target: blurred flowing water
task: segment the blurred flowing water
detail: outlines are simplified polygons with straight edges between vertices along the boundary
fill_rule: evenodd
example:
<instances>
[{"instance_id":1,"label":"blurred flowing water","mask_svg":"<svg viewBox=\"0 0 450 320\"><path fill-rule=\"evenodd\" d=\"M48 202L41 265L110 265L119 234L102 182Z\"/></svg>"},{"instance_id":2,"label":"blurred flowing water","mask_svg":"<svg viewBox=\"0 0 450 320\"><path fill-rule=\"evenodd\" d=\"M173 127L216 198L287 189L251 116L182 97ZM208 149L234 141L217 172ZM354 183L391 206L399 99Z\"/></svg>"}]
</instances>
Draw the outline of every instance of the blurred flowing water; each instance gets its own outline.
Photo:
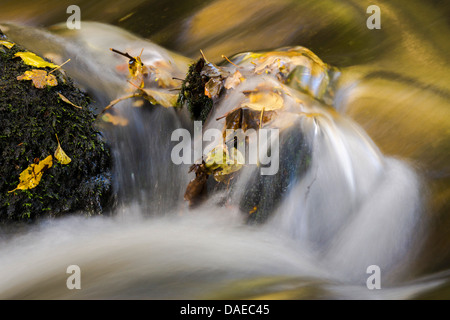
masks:
<instances>
[{"instance_id":1,"label":"blurred flowing water","mask_svg":"<svg viewBox=\"0 0 450 320\"><path fill-rule=\"evenodd\" d=\"M449 298L450 239L448 235L449 220L450 172L449 44L447 40L449 5L443 1L380 1L382 30L368 30L366 25L368 1L237 1L233 0L166 2L136 0L120 1L53 1L47 0L18 5L12 1L1 1L0 27L12 40L59 63L72 58L65 71L94 97L98 110L125 93L126 74L116 70L125 60L109 51L111 47L137 56L143 48L144 64L160 58L171 63L181 78L201 48L210 60L219 61L222 54L230 56L239 52L273 49L284 46L303 46L341 70L332 109L299 92L297 97L306 103L303 111L321 116L280 119L294 128L283 137L293 137L311 156L306 173L290 178L286 192L264 225L247 225L236 205L218 206L222 193L215 194L201 207L189 209L182 196L191 176L186 165L175 165L169 160L174 143L169 138L176 128L194 129L187 111L152 106L147 103L140 107L133 106L133 101L124 101L115 107L116 112L129 121L128 126L102 126L102 131L112 147L118 206L112 217L73 217L43 222L3 238L0 249L0 297L22 299L106 298L195 299L199 298L336 299L376 299ZM252 168L245 168L231 197L236 203L244 199L254 176ZM79 4L82 14L81 30L68 30L64 22L68 15L64 12L69 4ZM82 272L82 290L67 290L66 267L79 264ZM366 268L377 264L381 269L382 290L368 290ZM213 110L212 119L236 107L236 98L232 95ZM205 126L222 128L223 122L210 122ZM281 136L281 152L290 150ZM255 84L248 80L241 90L251 88ZM287 156L288 165L300 166ZM277 192L268 188L263 191L269 194Z\"/></svg>"}]
</instances>

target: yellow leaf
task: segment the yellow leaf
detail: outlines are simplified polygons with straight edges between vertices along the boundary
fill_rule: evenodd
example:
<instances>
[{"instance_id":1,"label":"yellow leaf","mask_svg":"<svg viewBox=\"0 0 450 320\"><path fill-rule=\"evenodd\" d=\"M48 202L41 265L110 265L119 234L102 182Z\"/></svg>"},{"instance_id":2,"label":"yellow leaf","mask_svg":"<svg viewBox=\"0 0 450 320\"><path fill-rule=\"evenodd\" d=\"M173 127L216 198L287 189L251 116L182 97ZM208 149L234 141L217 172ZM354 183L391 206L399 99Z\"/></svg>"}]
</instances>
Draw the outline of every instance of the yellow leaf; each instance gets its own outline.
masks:
<instances>
[{"instance_id":1,"label":"yellow leaf","mask_svg":"<svg viewBox=\"0 0 450 320\"><path fill-rule=\"evenodd\" d=\"M69 100L63 95L60 93L58 93L59 96L62 100L63 101L66 103L67 103L77 108L82 109L82 107L76 105Z\"/></svg>"},{"instance_id":2,"label":"yellow leaf","mask_svg":"<svg viewBox=\"0 0 450 320\"><path fill-rule=\"evenodd\" d=\"M113 115L108 113L103 115L102 118L103 121L111 123L114 125L124 126L128 125L128 119L118 116Z\"/></svg>"},{"instance_id":3,"label":"yellow leaf","mask_svg":"<svg viewBox=\"0 0 450 320\"><path fill-rule=\"evenodd\" d=\"M37 88L42 89L46 87L47 86L54 86L59 85L55 76L51 74L47 74L47 71L43 70L34 69L30 71L26 71L23 75L17 77L17 80L32 80L33 85Z\"/></svg>"},{"instance_id":4,"label":"yellow leaf","mask_svg":"<svg viewBox=\"0 0 450 320\"><path fill-rule=\"evenodd\" d=\"M177 106L178 95L176 94L168 93L156 90L150 89L141 89L145 94L143 97L149 101L153 104L158 104L163 106L164 107L173 107Z\"/></svg>"},{"instance_id":5,"label":"yellow leaf","mask_svg":"<svg viewBox=\"0 0 450 320\"><path fill-rule=\"evenodd\" d=\"M11 42L3 40L0 40L0 45L2 45L8 48L9 49L11 49L15 44Z\"/></svg>"},{"instance_id":6,"label":"yellow leaf","mask_svg":"<svg viewBox=\"0 0 450 320\"><path fill-rule=\"evenodd\" d=\"M134 57L128 54L112 48L110 48L111 51L121 55L129 59L128 66L128 68L131 80L131 83L135 86L139 88L143 88L144 86L144 77L148 72L141 59L140 56ZM141 53L142 55L142 50Z\"/></svg>"},{"instance_id":7,"label":"yellow leaf","mask_svg":"<svg viewBox=\"0 0 450 320\"><path fill-rule=\"evenodd\" d=\"M56 134L56 137L58 142L58 146L54 154L54 156L62 165L68 164L71 162L71 158L67 156L67 155L62 149L58 138Z\"/></svg>"},{"instance_id":8,"label":"yellow leaf","mask_svg":"<svg viewBox=\"0 0 450 320\"><path fill-rule=\"evenodd\" d=\"M246 107L254 110L261 111L263 110L268 111L276 110L282 108L284 102L282 97L278 94L274 92L269 91L267 92L263 91L259 92L260 91L256 91L250 93L248 97L248 101L243 103L240 107Z\"/></svg>"},{"instance_id":9,"label":"yellow leaf","mask_svg":"<svg viewBox=\"0 0 450 320\"><path fill-rule=\"evenodd\" d=\"M43 160L38 162L39 163L32 164L20 174L19 179L20 181L16 189L9 191L11 193L18 189L23 190L35 188L39 183L45 170L51 167L53 163L52 156L50 155Z\"/></svg>"},{"instance_id":10,"label":"yellow leaf","mask_svg":"<svg viewBox=\"0 0 450 320\"><path fill-rule=\"evenodd\" d=\"M219 145L210 151L206 157L205 162L205 168L207 172L214 175L215 180L219 182L224 180L225 176L226 176L241 169L245 161L245 160L241 153L236 148L232 148L230 153L226 146Z\"/></svg>"},{"instance_id":11,"label":"yellow leaf","mask_svg":"<svg viewBox=\"0 0 450 320\"><path fill-rule=\"evenodd\" d=\"M56 68L59 66L52 63L46 61L32 52L17 52L14 57L21 57L24 63L28 65L40 68L50 67L51 68Z\"/></svg>"}]
</instances>

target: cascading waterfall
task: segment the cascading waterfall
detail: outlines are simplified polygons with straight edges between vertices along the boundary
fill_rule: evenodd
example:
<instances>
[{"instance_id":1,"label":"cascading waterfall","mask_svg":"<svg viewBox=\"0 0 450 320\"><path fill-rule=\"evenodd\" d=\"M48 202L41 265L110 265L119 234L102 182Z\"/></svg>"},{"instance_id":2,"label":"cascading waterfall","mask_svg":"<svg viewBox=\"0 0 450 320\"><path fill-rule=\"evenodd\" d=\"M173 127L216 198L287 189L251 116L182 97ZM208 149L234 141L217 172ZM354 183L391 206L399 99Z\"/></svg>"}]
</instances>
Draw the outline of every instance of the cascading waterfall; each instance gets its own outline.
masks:
<instances>
[{"instance_id":1,"label":"cascading waterfall","mask_svg":"<svg viewBox=\"0 0 450 320\"><path fill-rule=\"evenodd\" d=\"M2 242L0 252L0 273L5 276L0 278L0 298L218 298L275 297L281 298L374 297L405 298L438 283L414 284L400 282L410 270L401 270L407 266L414 237L418 230L421 214L420 180L413 169L403 161L383 156L363 130L350 120L313 102L305 103L303 113L320 114L313 117L301 115L292 121L301 134L312 155L309 166L303 177L292 181L287 192L265 225L258 227L245 225L238 209L213 207L211 202L190 211L182 199L184 190L191 176L187 175L188 166L177 166L170 162L170 134L175 128L193 126L187 115L173 110L153 107L149 110L134 107L127 100L114 108L130 121L128 126L106 130L106 138L111 141L115 162L115 176L121 203L114 218L70 218L44 222L23 234ZM97 24L86 23L84 29L89 37L79 38L70 48L70 54L78 53L67 72L97 97L112 100L120 94L119 83L124 80L109 69L116 57L106 58L109 48L121 45L144 49L145 54L158 54L159 49L124 32ZM365 288L366 268L377 264L383 272L384 292L370 292ZM73 264L79 265L83 274L82 290L68 291L66 287L66 267ZM44 55L43 48L33 41L34 29L27 33L14 33L14 26L9 26L11 38ZM47 35L54 51L66 59L69 35L50 35L46 32L35 31ZM238 202L248 177L243 180L233 196ZM230 110L234 104L232 97L221 105L221 111ZM104 75L92 82L92 75L98 72ZM95 34L105 40L100 43ZM251 80L243 86L252 86ZM309 102L306 95L301 98Z\"/></svg>"}]
</instances>

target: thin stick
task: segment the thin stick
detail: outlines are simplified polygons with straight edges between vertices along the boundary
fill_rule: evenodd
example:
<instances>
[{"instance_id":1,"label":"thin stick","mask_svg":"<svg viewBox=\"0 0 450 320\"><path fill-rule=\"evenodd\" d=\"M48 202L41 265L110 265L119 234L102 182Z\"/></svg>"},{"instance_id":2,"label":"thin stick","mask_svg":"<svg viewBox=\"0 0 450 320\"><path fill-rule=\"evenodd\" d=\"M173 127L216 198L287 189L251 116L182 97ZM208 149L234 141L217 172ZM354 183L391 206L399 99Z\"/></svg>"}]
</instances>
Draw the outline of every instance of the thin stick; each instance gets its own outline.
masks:
<instances>
[{"instance_id":1,"label":"thin stick","mask_svg":"<svg viewBox=\"0 0 450 320\"><path fill-rule=\"evenodd\" d=\"M115 53L119 54L126 57L131 60L136 61L136 58L133 57L127 53L124 53L112 48L110 48L111 51Z\"/></svg>"},{"instance_id":2,"label":"thin stick","mask_svg":"<svg viewBox=\"0 0 450 320\"><path fill-rule=\"evenodd\" d=\"M223 58L229 62L231 64L237 68L241 68L239 66L234 63L230 60L229 59L229 58L224 55L222 55L222 59Z\"/></svg>"},{"instance_id":3,"label":"thin stick","mask_svg":"<svg viewBox=\"0 0 450 320\"><path fill-rule=\"evenodd\" d=\"M262 128L262 124L264 111L265 108L263 107L261 111L260 122L259 128L261 129Z\"/></svg>"},{"instance_id":4,"label":"thin stick","mask_svg":"<svg viewBox=\"0 0 450 320\"><path fill-rule=\"evenodd\" d=\"M146 95L146 91L142 88L139 87L133 83L129 80L126 81L136 88L141 91Z\"/></svg>"},{"instance_id":5,"label":"thin stick","mask_svg":"<svg viewBox=\"0 0 450 320\"><path fill-rule=\"evenodd\" d=\"M106 111L110 109L116 104L124 100L131 98L137 97L141 97L143 95L140 93L136 93L116 99L110 102L108 106L105 107L101 113L98 114L101 115Z\"/></svg>"},{"instance_id":6,"label":"thin stick","mask_svg":"<svg viewBox=\"0 0 450 320\"><path fill-rule=\"evenodd\" d=\"M65 64L69 62L71 59L69 59L63 63L49 72L48 74L50 74L54 72L56 70L60 68Z\"/></svg>"},{"instance_id":7,"label":"thin stick","mask_svg":"<svg viewBox=\"0 0 450 320\"><path fill-rule=\"evenodd\" d=\"M200 48L200 52L202 56L205 61L205 62L209 63L209 62L201 49Z\"/></svg>"},{"instance_id":8,"label":"thin stick","mask_svg":"<svg viewBox=\"0 0 450 320\"><path fill-rule=\"evenodd\" d=\"M216 122L217 121L226 117L231 113L243 107L238 107L236 108L235 108L228 112L222 116L218 118L216 118Z\"/></svg>"}]
</instances>

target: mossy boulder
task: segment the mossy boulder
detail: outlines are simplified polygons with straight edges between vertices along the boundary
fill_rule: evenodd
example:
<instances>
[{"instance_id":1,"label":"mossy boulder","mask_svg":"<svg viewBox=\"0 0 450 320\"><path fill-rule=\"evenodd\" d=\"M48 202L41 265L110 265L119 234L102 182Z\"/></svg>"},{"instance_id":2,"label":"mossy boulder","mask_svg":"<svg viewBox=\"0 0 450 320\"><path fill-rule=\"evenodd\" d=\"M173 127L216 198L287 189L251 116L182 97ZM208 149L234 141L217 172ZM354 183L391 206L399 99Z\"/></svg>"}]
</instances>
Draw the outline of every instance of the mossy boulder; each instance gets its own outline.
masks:
<instances>
[{"instance_id":1,"label":"mossy boulder","mask_svg":"<svg viewBox=\"0 0 450 320\"><path fill-rule=\"evenodd\" d=\"M95 126L95 115L91 109L89 97L75 86L71 80L58 70L53 72L58 82L57 86L40 89L34 87L31 81L20 81L16 79L26 71L36 68L25 64L20 58L14 57L15 53L27 50L16 44L10 49L0 44L0 222L29 221L42 217L55 217L77 212L90 215L105 214L112 205L113 196L110 169L111 165L110 151ZM72 161L64 166L53 157L53 166L44 172L39 184L32 189L11 191L17 188L20 174L32 164L54 154L58 146L57 136L63 149ZM59 93L81 109L75 107L63 101L58 94ZM0 30L0 40L6 40Z\"/></svg>"},{"instance_id":2,"label":"mossy boulder","mask_svg":"<svg viewBox=\"0 0 450 320\"><path fill-rule=\"evenodd\" d=\"M205 95L205 85L210 78L201 73L205 65L205 60L201 57L197 62L191 65L185 79L184 79L178 100L178 104L182 107L185 103L189 112L193 120L201 120L204 124L213 106L213 100Z\"/></svg>"}]
</instances>

